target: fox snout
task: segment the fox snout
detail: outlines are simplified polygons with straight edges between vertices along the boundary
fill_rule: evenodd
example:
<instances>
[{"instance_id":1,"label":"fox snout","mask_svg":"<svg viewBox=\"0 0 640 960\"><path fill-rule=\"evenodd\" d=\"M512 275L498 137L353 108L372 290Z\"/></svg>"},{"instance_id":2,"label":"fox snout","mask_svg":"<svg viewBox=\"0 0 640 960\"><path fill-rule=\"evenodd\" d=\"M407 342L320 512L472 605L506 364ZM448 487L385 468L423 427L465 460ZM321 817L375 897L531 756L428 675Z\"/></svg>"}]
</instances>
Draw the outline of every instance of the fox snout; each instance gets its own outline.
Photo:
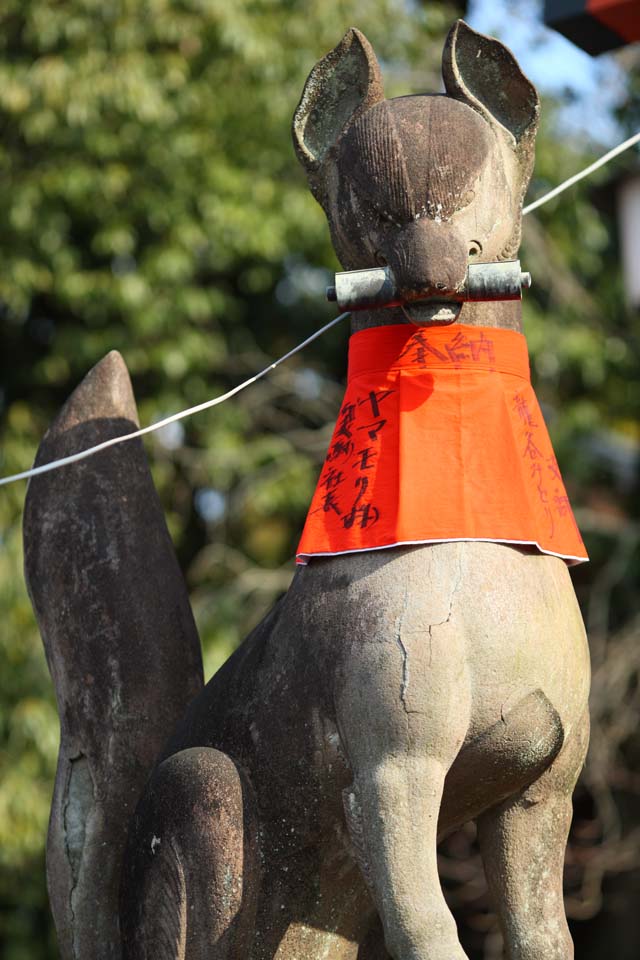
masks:
<instances>
[{"instance_id":1,"label":"fox snout","mask_svg":"<svg viewBox=\"0 0 640 960\"><path fill-rule=\"evenodd\" d=\"M389 266L395 278L398 291L404 299L409 300L451 296L462 289L465 281L469 256L469 241L454 225L427 218L415 221L401 228L388 242L379 244L375 259L380 264Z\"/></svg>"}]
</instances>

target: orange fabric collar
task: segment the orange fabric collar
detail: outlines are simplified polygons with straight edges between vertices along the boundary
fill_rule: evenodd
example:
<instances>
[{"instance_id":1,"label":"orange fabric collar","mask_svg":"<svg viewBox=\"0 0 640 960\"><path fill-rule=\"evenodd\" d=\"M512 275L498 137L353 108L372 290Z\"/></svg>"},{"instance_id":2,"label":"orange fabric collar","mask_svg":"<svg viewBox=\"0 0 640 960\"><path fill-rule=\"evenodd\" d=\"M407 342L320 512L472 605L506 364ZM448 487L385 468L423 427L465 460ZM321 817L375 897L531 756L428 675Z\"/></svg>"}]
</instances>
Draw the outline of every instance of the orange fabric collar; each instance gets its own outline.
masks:
<instances>
[{"instance_id":1,"label":"orange fabric collar","mask_svg":"<svg viewBox=\"0 0 640 960\"><path fill-rule=\"evenodd\" d=\"M418 328L405 324L363 330L350 337L348 384L324 466L311 504L297 554L300 564L309 558L410 544L463 540L487 540L512 544L528 544L573 563L587 558L561 478L542 415L530 383L527 346L524 336L514 331L457 324L450 327Z\"/></svg>"},{"instance_id":2,"label":"orange fabric collar","mask_svg":"<svg viewBox=\"0 0 640 960\"><path fill-rule=\"evenodd\" d=\"M526 341L523 335L511 330L456 324L449 327L417 328L403 324L366 329L351 336L349 346L348 383L364 374L391 373L397 370L441 370L462 369L496 371L529 379L529 362Z\"/></svg>"}]
</instances>

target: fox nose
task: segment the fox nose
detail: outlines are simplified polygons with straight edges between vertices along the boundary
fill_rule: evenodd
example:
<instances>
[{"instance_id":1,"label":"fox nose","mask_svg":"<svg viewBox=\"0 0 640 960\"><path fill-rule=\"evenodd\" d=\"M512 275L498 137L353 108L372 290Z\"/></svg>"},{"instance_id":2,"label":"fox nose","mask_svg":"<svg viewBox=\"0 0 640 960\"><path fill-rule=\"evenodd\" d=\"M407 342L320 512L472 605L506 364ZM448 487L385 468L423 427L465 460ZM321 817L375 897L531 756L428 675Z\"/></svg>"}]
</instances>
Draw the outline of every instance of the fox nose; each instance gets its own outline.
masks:
<instances>
[{"instance_id":1,"label":"fox nose","mask_svg":"<svg viewBox=\"0 0 640 960\"><path fill-rule=\"evenodd\" d=\"M398 286L403 294L412 297L445 296L454 294L464 283L467 269L468 245L464 237L449 224L425 218L408 224L397 238L392 254L387 258L394 272Z\"/></svg>"}]
</instances>

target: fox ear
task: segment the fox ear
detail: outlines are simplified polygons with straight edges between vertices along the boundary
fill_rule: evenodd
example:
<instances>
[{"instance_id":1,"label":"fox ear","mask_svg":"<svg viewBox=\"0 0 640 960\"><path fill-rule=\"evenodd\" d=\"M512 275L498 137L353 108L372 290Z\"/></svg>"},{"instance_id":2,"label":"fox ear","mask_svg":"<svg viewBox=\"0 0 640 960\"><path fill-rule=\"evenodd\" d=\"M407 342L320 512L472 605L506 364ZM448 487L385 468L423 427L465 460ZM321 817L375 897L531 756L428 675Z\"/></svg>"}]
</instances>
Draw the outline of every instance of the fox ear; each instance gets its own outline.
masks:
<instances>
[{"instance_id":1,"label":"fox ear","mask_svg":"<svg viewBox=\"0 0 640 960\"><path fill-rule=\"evenodd\" d=\"M442 69L445 88L448 95L467 104L479 113L493 126L498 126L505 132L521 163L527 168L532 159L533 145L539 118L539 98L535 88L522 72L513 54L499 41L476 32L463 21L458 19L450 31L444 47Z\"/></svg>"},{"instance_id":2,"label":"fox ear","mask_svg":"<svg viewBox=\"0 0 640 960\"><path fill-rule=\"evenodd\" d=\"M305 169L313 192L317 196L320 189L318 173L326 156L348 123L374 104L384 99L380 68L374 52L366 37L353 27L345 35L341 42L315 65L306 82L300 102L294 114L292 129L294 145L298 158Z\"/></svg>"}]
</instances>

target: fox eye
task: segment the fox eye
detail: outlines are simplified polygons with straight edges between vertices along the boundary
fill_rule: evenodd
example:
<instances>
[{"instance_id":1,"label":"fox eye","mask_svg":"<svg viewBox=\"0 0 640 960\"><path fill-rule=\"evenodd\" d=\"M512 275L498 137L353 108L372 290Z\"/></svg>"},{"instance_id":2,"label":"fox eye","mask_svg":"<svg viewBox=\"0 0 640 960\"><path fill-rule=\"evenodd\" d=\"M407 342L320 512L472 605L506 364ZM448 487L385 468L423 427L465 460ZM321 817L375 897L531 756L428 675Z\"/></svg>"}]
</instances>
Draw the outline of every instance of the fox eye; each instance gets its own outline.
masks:
<instances>
[{"instance_id":1,"label":"fox eye","mask_svg":"<svg viewBox=\"0 0 640 960\"><path fill-rule=\"evenodd\" d=\"M375 217L381 225L389 225L394 223L392 216L386 211L376 208L375 207L374 213Z\"/></svg>"},{"instance_id":2,"label":"fox eye","mask_svg":"<svg viewBox=\"0 0 640 960\"><path fill-rule=\"evenodd\" d=\"M470 241L468 254L470 258L474 258L478 256L482 251L482 246L478 241L472 240L474 241Z\"/></svg>"}]
</instances>

